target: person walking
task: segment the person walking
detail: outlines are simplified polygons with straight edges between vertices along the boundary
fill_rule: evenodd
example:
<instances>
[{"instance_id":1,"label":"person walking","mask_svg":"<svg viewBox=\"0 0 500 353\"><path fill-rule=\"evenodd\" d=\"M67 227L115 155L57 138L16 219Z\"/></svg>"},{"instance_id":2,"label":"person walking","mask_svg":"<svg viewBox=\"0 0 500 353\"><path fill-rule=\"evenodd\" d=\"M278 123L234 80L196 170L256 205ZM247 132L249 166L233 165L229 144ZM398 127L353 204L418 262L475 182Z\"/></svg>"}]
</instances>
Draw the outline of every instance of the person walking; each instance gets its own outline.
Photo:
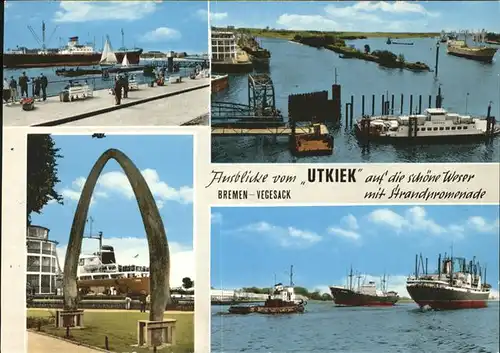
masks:
<instances>
[{"instance_id":1,"label":"person walking","mask_svg":"<svg viewBox=\"0 0 500 353\"><path fill-rule=\"evenodd\" d=\"M35 78L33 83L34 87L34 92L33 96L37 98L40 98L41 84L41 77L39 76Z\"/></svg>"},{"instance_id":2,"label":"person walking","mask_svg":"<svg viewBox=\"0 0 500 353\"><path fill-rule=\"evenodd\" d=\"M18 81L20 87L21 93L21 97L26 97L26 99L29 95L28 94L28 86L29 78L27 77L25 72L23 72Z\"/></svg>"},{"instance_id":3,"label":"person walking","mask_svg":"<svg viewBox=\"0 0 500 353\"><path fill-rule=\"evenodd\" d=\"M149 293L146 298L146 308L149 312L151 309L151 298Z\"/></svg>"},{"instance_id":4,"label":"person walking","mask_svg":"<svg viewBox=\"0 0 500 353\"><path fill-rule=\"evenodd\" d=\"M131 304L132 299L127 295L125 299L125 308L126 310L130 310Z\"/></svg>"},{"instance_id":5,"label":"person walking","mask_svg":"<svg viewBox=\"0 0 500 353\"><path fill-rule=\"evenodd\" d=\"M11 98L12 102L18 101L17 100L17 94L18 96L17 88L17 83L13 76L11 76L10 82L9 84L11 92Z\"/></svg>"},{"instance_id":6,"label":"person walking","mask_svg":"<svg viewBox=\"0 0 500 353\"><path fill-rule=\"evenodd\" d=\"M47 92L48 80L46 76L42 73L40 75L41 86L42 92L42 97L43 101L46 101L47 96Z\"/></svg>"},{"instance_id":7,"label":"person walking","mask_svg":"<svg viewBox=\"0 0 500 353\"><path fill-rule=\"evenodd\" d=\"M115 80L114 90L115 96L115 105L119 105L121 104L122 90L122 82L119 76L117 76Z\"/></svg>"},{"instance_id":8,"label":"person walking","mask_svg":"<svg viewBox=\"0 0 500 353\"><path fill-rule=\"evenodd\" d=\"M123 99L128 98L129 84L129 80L127 75L125 74L122 79L123 93Z\"/></svg>"},{"instance_id":9,"label":"person walking","mask_svg":"<svg viewBox=\"0 0 500 353\"><path fill-rule=\"evenodd\" d=\"M140 312L146 312L146 295L143 291L141 294L140 300L141 304Z\"/></svg>"}]
</instances>

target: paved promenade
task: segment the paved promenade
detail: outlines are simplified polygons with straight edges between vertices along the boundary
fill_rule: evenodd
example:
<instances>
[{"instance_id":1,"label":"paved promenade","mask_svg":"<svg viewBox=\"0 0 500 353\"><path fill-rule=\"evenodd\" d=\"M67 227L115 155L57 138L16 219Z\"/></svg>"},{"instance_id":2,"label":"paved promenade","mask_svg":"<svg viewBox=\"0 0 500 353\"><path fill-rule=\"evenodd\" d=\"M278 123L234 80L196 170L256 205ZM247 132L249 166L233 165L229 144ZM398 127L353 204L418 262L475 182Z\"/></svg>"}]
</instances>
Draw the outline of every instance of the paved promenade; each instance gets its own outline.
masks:
<instances>
[{"instance_id":1,"label":"paved promenade","mask_svg":"<svg viewBox=\"0 0 500 353\"><path fill-rule=\"evenodd\" d=\"M47 336L28 331L28 347L27 352L30 353L66 352L77 353L100 353L103 352L74 344L61 340Z\"/></svg>"},{"instance_id":2,"label":"paved promenade","mask_svg":"<svg viewBox=\"0 0 500 353\"><path fill-rule=\"evenodd\" d=\"M175 84L168 84L162 87L147 87L147 85L141 85L139 90L129 92L129 98L122 100L121 106L114 106L114 96L107 90L94 91L94 96L88 99L64 103L60 102L59 97L50 97L44 102L36 102L34 111L23 111L19 104L4 105L3 114L4 126L45 126L66 125L93 126L179 126L209 112L210 96L210 78L204 78L193 80L183 77L183 82Z\"/></svg>"}]
</instances>

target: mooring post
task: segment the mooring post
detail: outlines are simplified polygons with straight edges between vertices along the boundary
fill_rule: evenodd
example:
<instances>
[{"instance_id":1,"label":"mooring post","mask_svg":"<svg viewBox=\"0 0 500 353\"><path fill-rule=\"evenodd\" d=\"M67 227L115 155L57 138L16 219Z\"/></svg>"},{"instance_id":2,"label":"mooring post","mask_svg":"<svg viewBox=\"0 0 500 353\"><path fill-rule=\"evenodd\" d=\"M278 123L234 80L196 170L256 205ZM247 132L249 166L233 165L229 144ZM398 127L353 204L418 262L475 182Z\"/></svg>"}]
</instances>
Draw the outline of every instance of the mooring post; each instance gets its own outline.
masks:
<instances>
[{"instance_id":1,"label":"mooring post","mask_svg":"<svg viewBox=\"0 0 500 353\"><path fill-rule=\"evenodd\" d=\"M385 115L385 111L384 113L385 107L385 95L382 95L381 98L381 115Z\"/></svg>"},{"instance_id":2,"label":"mooring post","mask_svg":"<svg viewBox=\"0 0 500 353\"><path fill-rule=\"evenodd\" d=\"M393 93L391 96L391 114L394 114L394 106L395 98Z\"/></svg>"},{"instance_id":3,"label":"mooring post","mask_svg":"<svg viewBox=\"0 0 500 353\"><path fill-rule=\"evenodd\" d=\"M375 115L375 94L373 94L372 97L372 116Z\"/></svg>"},{"instance_id":4,"label":"mooring post","mask_svg":"<svg viewBox=\"0 0 500 353\"><path fill-rule=\"evenodd\" d=\"M354 97L355 96L351 95L350 108L350 126L352 126L353 122L353 118L354 102Z\"/></svg>"},{"instance_id":5,"label":"mooring post","mask_svg":"<svg viewBox=\"0 0 500 353\"><path fill-rule=\"evenodd\" d=\"M109 341L108 336L105 336L105 349L109 351Z\"/></svg>"},{"instance_id":6,"label":"mooring post","mask_svg":"<svg viewBox=\"0 0 500 353\"><path fill-rule=\"evenodd\" d=\"M441 108L442 102L441 90L441 86L439 86L438 89L438 95L436 97L436 108Z\"/></svg>"},{"instance_id":7,"label":"mooring post","mask_svg":"<svg viewBox=\"0 0 500 353\"><path fill-rule=\"evenodd\" d=\"M410 115L414 112L412 110L413 106L413 95L410 95L410 100L409 113Z\"/></svg>"},{"instance_id":8,"label":"mooring post","mask_svg":"<svg viewBox=\"0 0 500 353\"><path fill-rule=\"evenodd\" d=\"M66 338L69 338L70 336L70 327L68 326L66 326Z\"/></svg>"},{"instance_id":9,"label":"mooring post","mask_svg":"<svg viewBox=\"0 0 500 353\"><path fill-rule=\"evenodd\" d=\"M438 76L438 68L439 58L440 44L439 39L436 44L436 50L435 67L435 78L439 77Z\"/></svg>"},{"instance_id":10,"label":"mooring post","mask_svg":"<svg viewBox=\"0 0 500 353\"><path fill-rule=\"evenodd\" d=\"M366 96L362 95L362 116L366 115L365 114L365 97Z\"/></svg>"},{"instance_id":11,"label":"mooring post","mask_svg":"<svg viewBox=\"0 0 500 353\"><path fill-rule=\"evenodd\" d=\"M400 107L400 112L401 116L403 114L404 100L404 95L402 92L401 96Z\"/></svg>"},{"instance_id":12,"label":"mooring post","mask_svg":"<svg viewBox=\"0 0 500 353\"><path fill-rule=\"evenodd\" d=\"M490 132L491 134L493 130L491 114L491 102L488 106L486 119L487 125L487 130L486 128L488 135Z\"/></svg>"},{"instance_id":13,"label":"mooring post","mask_svg":"<svg viewBox=\"0 0 500 353\"><path fill-rule=\"evenodd\" d=\"M346 103L345 108L345 127L347 130L348 126L349 112L349 104L351 103Z\"/></svg>"},{"instance_id":14,"label":"mooring post","mask_svg":"<svg viewBox=\"0 0 500 353\"><path fill-rule=\"evenodd\" d=\"M419 95L419 107L418 114L421 114L422 110L422 95Z\"/></svg>"},{"instance_id":15,"label":"mooring post","mask_svg":"<svg viewBox=\"0 0 500 353\"><path fill-rule=\"evenodd\" d=\"M432 102L432 95L429 95L428 104L428 108L431 108Z\"/></svg>"}]
</instances>

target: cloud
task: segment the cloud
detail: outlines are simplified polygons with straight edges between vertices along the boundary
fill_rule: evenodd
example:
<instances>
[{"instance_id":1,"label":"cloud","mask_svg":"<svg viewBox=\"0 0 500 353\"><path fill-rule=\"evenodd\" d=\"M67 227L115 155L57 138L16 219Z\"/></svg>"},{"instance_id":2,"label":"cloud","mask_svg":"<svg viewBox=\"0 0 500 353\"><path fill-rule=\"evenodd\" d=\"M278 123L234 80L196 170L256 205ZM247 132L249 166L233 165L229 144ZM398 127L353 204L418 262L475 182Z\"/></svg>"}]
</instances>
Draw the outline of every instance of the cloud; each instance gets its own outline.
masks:
<instances>
[{"instance_id":1,"label":"cloud","mask_svg":"<svg viewBox=\"0 0 500 353\"><path fill-rule=\"evenodd\" d=\"M227 18L229 13L225 12L218 13L216 12L210 12L210 20L213 21L219 21ZM201 9L196 12L197 17L201 19L202 20L208 20L209 16L209 14L207 10Z\"/></svg>"},{"instance_id":2,"label":"cloud","mask_svg":"<svg viewBox=\"0 0 500 353\"><path fill-rule=\"evenodd\" d=\"M99 2L95 1L89 2L60 1L60 10L55 12L54 17L54 22L83 22L103 20L121 20L132 21L141 19L155 11L157 2L145 1L121 1Z\"/></svg>"},{"instance_id":3,"label":"cloud","mask_svg":"<svg viewBox=\"0 0 500 353\"><path fill-rule=\"evenodd\" d=\"M214 224L221 224L223 220L223 217L221 213L216 212L212 212L211 215L211 223Z\"/></svg>"},{"instance_id":4,"label":"cloud","mask_svg":"<svg viewBox=\"0 0 500 353\"><path fill-rule=\"evenodd\" d=\"M261 234L274 239L281 247L301 247L311 245L322 240L322 237L317 234L317 233L305 230L301 230L293 227L284 227L278 226L265 222L260 222L251 224L236 230L238 232L257 234Z\"/></svg>"},{"instance_id":5,"label":"cloud","mask_svg":"<svg viewBox=\"0 0 500 353\"><path fill-rule=\"evenodd\" d=\"M165 181L161 181L157 171L153 169L144 169L141 172L152 193L156 200L158 207L162 208L166 201L174 201L183 204L193 203L193 188L188 186L183 186L178 189L169 186ZM120 171L113 171L102 174L99 178L94 192L92 198L91 203L95 203L97 199L107 198L112 194L117 194L128 199L134 199L134 194L132 188L128 179L124 173ZM72 183L71 187L62 189L61 194L65 199L69 200L78 201L80 197L86 179L83 177L79 177Z\"/></svg>"},{"instance_id":6,"label":"cloud","mask_svg":"<svg viewBox=\"0 0 500 353\"><path fill-rule=\"evenodd\" d=\"M361 235L356 231L359 227L356 217L350 214L341 219L340 222L343 226L332 226L327 229L327 232L330 234L341 237L353 240L359 240Z\"/></svg>"},{"instance_id":7,"label":"cloud","mask_svg":"<svg viewBox=\"0 0 500 353\"><path fill-rule=\"evenodd\" d=\"M402 214L399 214L389 209L384 208L372 211L368 216L368 220L375 224L391 228L397 233L401 233L402 231L425 232L435 235L450 234L457 237L461 237L467 229L480 232L487 233L498 231L499 223L498 219L490 223L480 216L471 216L465 222L445 225L440 225L428 216L426 210L422 207L416 206L409 209Z\"/></svg>"},{"instance_id":8,"label":"cloud","mask_svg":"<svg viewBox=\"0 0 500 353\"><path fill-rule=\"evenodd\" d=\"M164 41L171 40L177 40L181 38L182 37L180 32L174 29L166 27L160 27L148 32L143 35L142 38L143 41L152 42Z\"/></svg>"},{"instance_id":9,"label":"cloud","mask_svg":"<svg viewBox=\"0 0 500 353\"><path fill-rule=\"evenodd\" d=\"M427 28L427 22L423 19L431 17L438 17L439 13L429 11L421 4L403 1L389 2L379 2L361 1L351 5L345 6L334 4L326 5L324 9L324 14L291 14L287 13L283 14L277 19L276 23L284 28L292 30L347 31L373 31L377 30L394 31L401 31L405 30L414 31L415 27L413 20L406 19L400 21L401 15L407 15L418 16L418 23Z\"/></svg>"},{"instance_id":10,"label":"cloud","mask_svg":"<svg viewBox=\"0 0 500 353\"><path fill-rule=\"evenodd\" d=\"M491 288L490 293L489 299L499 300L500 298L500 292L498 290L492 289Z\"/></svg>"},{"instance_id":11,"label":"cloud","mask_svg":"<svg viewBox=\"0 0 500 353\"><path fill-rule=\"evenodd\" d=\"M126 237L124 238L105 238L103 241L104 245L111 245L114 249L117 263L123 265L128 265L149 266L149 252L147 238ZM191 246L187 246L176 242L169 242L170 257L171 261L170 278L170 283L171 287L177 287L182 285L182 278L188 277L195 281L195 261L194 252ZM98 244L95 240L89 239L83 239L81 254L91 254L98 251ZM57 252L61 269L64 270L64 265L67 243L57 247Z\"/></svg>"}]
</instances>

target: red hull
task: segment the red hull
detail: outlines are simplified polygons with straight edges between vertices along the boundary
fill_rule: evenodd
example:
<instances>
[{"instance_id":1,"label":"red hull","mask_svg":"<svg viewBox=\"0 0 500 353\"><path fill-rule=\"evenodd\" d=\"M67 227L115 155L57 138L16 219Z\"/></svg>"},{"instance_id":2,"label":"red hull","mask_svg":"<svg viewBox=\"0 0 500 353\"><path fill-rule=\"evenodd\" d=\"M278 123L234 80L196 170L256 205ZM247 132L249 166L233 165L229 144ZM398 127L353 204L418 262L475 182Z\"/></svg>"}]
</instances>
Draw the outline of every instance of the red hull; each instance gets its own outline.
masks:
<instances>
[{"instance_id":1,"label":"red hull","mask_svg":"<svg viewBox=\"0 0 500 353\"><path fill-rule=\"evenodd\" d=\"M483 308L487 307L487 300L423 300L416 303L421 307L426 306L433 308L431 309L440 310L464 309L479 308Z\"/></svg>"}]
</instances>

